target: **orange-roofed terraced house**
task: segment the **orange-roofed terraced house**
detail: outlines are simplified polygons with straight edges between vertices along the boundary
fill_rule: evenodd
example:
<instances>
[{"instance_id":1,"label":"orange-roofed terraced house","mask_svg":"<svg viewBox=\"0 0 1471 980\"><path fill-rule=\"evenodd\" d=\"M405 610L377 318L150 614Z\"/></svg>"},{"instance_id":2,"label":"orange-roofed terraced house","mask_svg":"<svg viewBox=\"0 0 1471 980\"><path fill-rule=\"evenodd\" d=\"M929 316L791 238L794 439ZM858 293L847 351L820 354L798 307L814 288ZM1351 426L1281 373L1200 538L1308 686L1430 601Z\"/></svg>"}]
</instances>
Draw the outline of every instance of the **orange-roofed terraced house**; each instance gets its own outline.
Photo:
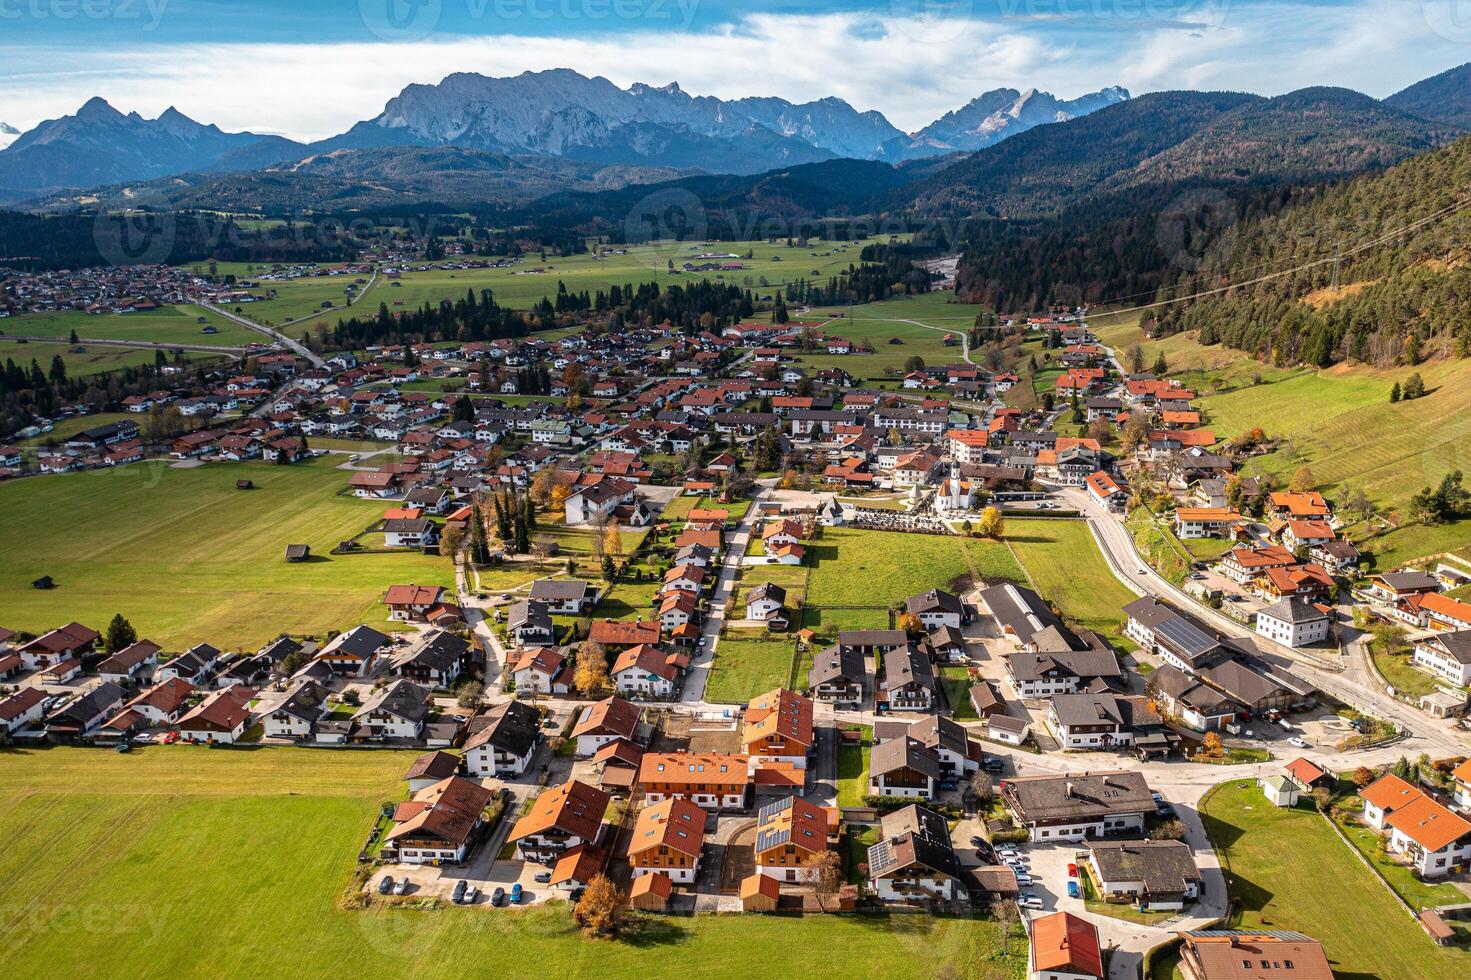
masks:
<instances>
[{"instance_id":1,"label":"orange-roofed terraced house","mask_svg":"<svg viewBox=\"0 0 1471 980\"><path fill-rule=\"evenodd\" d=\"M786 882L814 882L820 873L816 863L829 850L830 811L800 798L788 796L763 806L759 811L754 849L757 873Z\"/></svg>"},{"instance_id":2,"label":"orange-roofed terraced house","mask_svg":"<svg viewBox=\"0 0 1471 980\"><path fill-rule=\"evenodd\" d=\"M529 811L517 821L507 841L516 843L519 854L525 860L550 863L572 848L584 844L598 846L603 834L603 819L611 797L605 792L575 779L541 793L534 801Z\"/></svg>"},{"instance_id":3,"label":"orange-roofed terraced house","mask_svg":"<svg viewBox=\"0 0 1471 980\"><path fill-rule=\"evenodd\" d=\"M705 835L706 813L700 806L684 798L671 797L645 807L641 810L628 846L628 858L635 877L661 872L668 875L673 883L690 884L696 880Z\"/></svg>"},{"instance_id":4,"label":"orange-roofed terraced house","mask_svg":"<svg viewBox=\"0 0 1471 980\"><path fill-rule=\"evenodd\" d=\"M742 746L754 769L766 762L784 763L798 769L805 769L814 743L813 701L785 689L776 689L754 699L747 705L742 736Z\"/></svg>"},{"instance_id":5,"label":"orange-roofed terraced house","mask_svg":"<svg viewBox=\"0 0 1471 980\"><path fill-rule=\"evenodd\" d=\"M1107 975L1103 967L1098 931L1092 923L1066 912L1059 912L1033 919L1032 928L1029 976L1035 980L1103 980Z\"/></svg>"},{"instance_id":6,"label":"orange-roofed terraced house","mask_svg":"<svg viewBox=\"0 0 1471 980\"><path fill-rule=\"evenodd\" d=\"M643 755L640 765L638 783L648 801L657 802L673 797L687 799L708 810L736 810L745 808L748 790L752 783L749 771L749 759L744 755L709 753L651 753Z\"/></svg>"}]
</instances>

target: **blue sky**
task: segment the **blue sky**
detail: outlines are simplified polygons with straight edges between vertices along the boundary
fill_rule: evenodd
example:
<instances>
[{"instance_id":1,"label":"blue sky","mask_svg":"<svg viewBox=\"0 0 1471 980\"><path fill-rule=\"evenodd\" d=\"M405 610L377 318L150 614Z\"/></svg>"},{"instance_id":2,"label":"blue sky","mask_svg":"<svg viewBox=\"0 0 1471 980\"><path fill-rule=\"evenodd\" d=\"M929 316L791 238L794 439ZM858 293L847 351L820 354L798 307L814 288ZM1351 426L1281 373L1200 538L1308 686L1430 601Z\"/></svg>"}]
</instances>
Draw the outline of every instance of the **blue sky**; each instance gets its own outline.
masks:
<instances>
[{"instance_id":1,"label":"blue sky","mask_svg":"<svg viewBox=\"0 0 1471 980\"><path fill-rule=\"evenodd\" d=\"M9 0L0 0L0 119L25 129L100 94L120 109L154 115L170 105L226 128L278 132L298 138L323 138L375 114L405 83L434 81L454 70L500 75L560 66L606 76L619 84L679 82L690 93L722 96L777 95L800 101L834 95L883 112L899 127L913 130L992 87L1038 87L1068 97L1116 83L1137 93L1167 88L1224 88L1276 94L1309 84L1345 85L1382 97L1416 80L1471 59L1471 0L868 0L746 0Z\"/></svg>"}]
</instances>

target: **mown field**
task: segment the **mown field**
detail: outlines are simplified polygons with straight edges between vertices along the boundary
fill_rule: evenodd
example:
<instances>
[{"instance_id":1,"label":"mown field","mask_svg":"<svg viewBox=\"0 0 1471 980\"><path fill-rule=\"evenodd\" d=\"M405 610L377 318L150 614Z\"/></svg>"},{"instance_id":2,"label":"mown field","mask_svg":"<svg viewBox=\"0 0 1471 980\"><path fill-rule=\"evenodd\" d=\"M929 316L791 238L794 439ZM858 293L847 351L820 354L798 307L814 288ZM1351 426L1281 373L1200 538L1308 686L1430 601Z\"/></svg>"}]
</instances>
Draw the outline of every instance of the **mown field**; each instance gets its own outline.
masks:
<instances>
[{"instance_id":1,"label":"mown field","mask_svg":"<svg viewBox=\"0 0 1471 980\"><path fill-rule=\"evenodd\" d=\"M272 290L276 291L276 298L259 300L230 307L231 312L262 324L276 326L303 318L298 328L312 328L318 316L324 322L333 323L349 314L337 308L345 306L348 297L345 291L349 285L356 285L359 290L364 290L360 302L365 310L376 311L378 302L386 297L378 291L384 286L382 278L368 291L369 276L325 276L276 281L261 281L249 291L255 296L265 296ZM331 309L321 307L323 302L331 302Z\"/></svg>"},{"instance_id":2,"label":"mown field","mask_svg":"<svg viewBox=\"0 0 1471 980\"><path fill-rule=\"evenodd\" d=\"M154 312L95 315L75 311L31 314L7 319L0 326L7 334L68 338L73 331L82 339L148 341L157 343L235 346L269 342L263 335L201 308L193 306L172 306ZM207 324L218 332L211 334L202 332ZM206 324L197 322L202 316Z\"/></svg>"},{"instance_id":3,"label":"mown field","mask_svg":"<svg viewBox=\"0 0 1471 980\"><path fill-rule=\"evenodd\" d=\"M885 372L901 373L909 358L919 356L928 364L961 363L963 350L959 339L973 324L982 307L953 302L953 293L937 293L905 297L849 308L822 312L835 314L823 329L824 333L856 342L865 341L874 348L872 354L831 355L824 353L799 354L796 361L811 371L839 367L857 378L865 380L892 380ZM957 339L953 345L946 345L944 339L949 332Z\"/></svg>"},{"instance_id":4,"label":"mown field","mask_svg":"<svg viewBox=\"0 0 1471 980\"><path fill-rule=\"evenodd\" d=\"M1471 952L1435 946L1390 894L1337 836L1324 818L1306 807L1279 809L1269 805L1251 780L1222 783L1201 802L1204 826L1222 858L1232 899L1239 906L1229 925L1234 928L1298 930L1321 941L1337 976L1454 980L1471 974Z\"/></svg>"},{"instance_id":5,"label":"mown field","mask_svg":"<svg viewBox=\"0 0 1471 980\"><path fill-rule=\"evenodd\" d=\"M127 755L80 749L0 752L0 830L8 841L0 862L7 886L0 912L0 972L7 976L214 977L249 971L267 976L464 976L466 962L489 975L517 975L530 963L556 976L720 978L758 949L763 969L836 979L875 970L886 976L926 978L940 972L980 980L1014 980L1024 968L1025 940L1013 937L1004 957L994 922L907 916L889 918L720 916L649 918L620 941L586 942L561 904L529 910L349 908L345 898L358 851L380 803L399 798L412 753L266 749L242 751L148 747ZM817 943L829 951L817 961L810 952Z\"/></svg>"},{"instance_id":6,"label":"mown field","mask_svg":"<svg viewBox=\"0 0 1471 980\"><path fill-rule=\"evenodd\" d=\"M27 369L33 359L43 371L48 373L53 358L59 354L65 363L69 377L83 377L123 368L155 364L156 353L155 349L134 349L83 344L86 350L80 353L72 353L70 344L64 340L55 342L44 341L20 342L0 336L0 361L13 360L17 365ZM184 358L191 364L219 361L223 357L199 352L186 352ZM172 352L165 352L168 359L172 364Z\"/></svg>"},{"instance_id":7,"label":"mown field","mask_svg":"<svg viewBox=\"0 0 1471 980\"><path fill-rule=\"evenodd\" d=\"M334 467L340 456L289 467L261 463L217 464L179 470L160 463L142 463L111 470L21 480L0 486L0 555L0 593L6 597L0 616L8 628L41 631L74 619L101 630L114 613L122 612L142 635L173 649L206 641L222 649L255 648L282 632L319 633L365 622L381 624L387 613L378 602L389 584L453 584L449 560L406 553L331 557L330 549L379 517L386 505L338 495L349 474ZM282 560L286 544L309 543L314 559L294 566ZM58 587L44 592L29 586L40 575L52 575ZM254 490L235 490L238 479L252 479Z\"/></svg>"},{"instance_id":8,"label":"mown field","mask_svg":"<svg viewBox=\"0 0 1471 980\"><path fill-rule=\"evenodd\" d=\"M1299 467L1307 464L1329 497L1344 483L1364 491L1401 528L1368 538L1366 546L1377 554L1381 569L1460 547L1471 537L1471 520L1434 527L1408 526L1405 521L1410 496L1456 469L1471 474L1471 361L1438 361L1384 371L1356 365L1320 370L1273 368L1230 348L1202 347L1183 335L1143 344L1148 365L1160 349L1166 352L1172 374L1198 389L1206 424L1224 439L1258 426L1278 442L1278 452L1250 461L1247 474L1275 473L1284 484ZM1390 403L1390 390L1418 371L1429 391L1423 399ZM1100 337L1121 350L1140 335L1136 327L1101 327ZM1370 529L1357 527L1352 533L1362 543Z\"/></svg>"},{"instance_id":9,"label":"mown field","mask_svg":"<svg viewBox=\"0 0 1471 980\"><path fill-rule=\"evenodd\" d=\"M1079 521L1024 520L1010 519L1006 522L1006 538L1040 595L1054 603L1066 618L1100 634L1118 634L1123 617L1121 609L1137 597L1114 576L1086 524Z\"/></svg>"}]
</instances>

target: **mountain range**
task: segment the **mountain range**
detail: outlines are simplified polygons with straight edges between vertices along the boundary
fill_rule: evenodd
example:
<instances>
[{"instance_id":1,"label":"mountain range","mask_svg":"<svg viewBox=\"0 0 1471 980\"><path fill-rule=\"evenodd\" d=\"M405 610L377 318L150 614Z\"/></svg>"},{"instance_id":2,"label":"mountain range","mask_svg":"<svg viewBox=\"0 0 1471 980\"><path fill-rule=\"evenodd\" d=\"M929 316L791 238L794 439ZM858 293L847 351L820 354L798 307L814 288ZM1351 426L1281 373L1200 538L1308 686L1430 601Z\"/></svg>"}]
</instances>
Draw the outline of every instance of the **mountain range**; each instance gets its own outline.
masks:
<instances>
[{"instance_id":1,"label":"mountain range","mask_svg":"<svg viewBox=\"0 0 1471 980\"><path fill-rule=\"evenodd\" d=\"M721 99L687 94L676 83L661 87L638 84L622 90L606 79L559 69L501 78L465 73L452 74L436 85L412 84L388 102L381 114L312 145L255 133L230 133L194 121L171 108L154 120L119 112L101 98L93 98L75 114L42 123L0 151L0 200L22 200L50 193L192 173L240 172L302 162L343 151L444 147L545 161L565 160L602 166L669 169L685 172L753 174L784 166L836 159L882 160L893 163L978 150L1036 126L1068 120L1129 98L1128 92L1115 86L1068 102L1035 90L997 89L910 135L902 132L877 111L859 111L837 97L799 104L776 98Z\"/></svg>"}]
</instances>

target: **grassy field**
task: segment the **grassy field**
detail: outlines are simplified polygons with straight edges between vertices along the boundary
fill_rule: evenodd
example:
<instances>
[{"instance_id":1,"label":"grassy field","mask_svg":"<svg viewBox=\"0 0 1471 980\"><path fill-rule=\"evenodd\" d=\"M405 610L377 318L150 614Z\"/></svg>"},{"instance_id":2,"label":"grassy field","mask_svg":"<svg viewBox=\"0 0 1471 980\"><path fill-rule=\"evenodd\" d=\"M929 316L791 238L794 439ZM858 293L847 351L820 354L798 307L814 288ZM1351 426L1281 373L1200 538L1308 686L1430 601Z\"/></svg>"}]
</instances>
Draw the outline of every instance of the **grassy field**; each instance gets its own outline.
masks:
<instances>
[{"instance_id":1,"label":"grassy field","mask_svg":"<svg viewBox=\"0 0 1471 980\"><path fill-rule=\"evenodd\" d=\"M868 794L869 765L873 730L868 726L861 726L862 740L859 744L840 743L838 751L838 805L846 807L863 806L863 797Z\"/></svg>"},{"instance_id":2,"label":"grassy field","mask_svg":"<svg viewBox=\"0 0 1471 980\"><path fill-rule=\"evenodd\" d=\"M1453 980L1471 973L1471 953L1436 947L1336 835L1323 817L1306 808L1280 809L1270 806L1252 781L1234 781L1220 785L1201 802L1203 822L1226 867L1231 895L1238 908L1230 924L1233 928L1298 930L1321 941L1337 976L1415 977L1419 980Z\"/></svg>"},{"instance_id":3,"label":"grassy field","mask_svg":"<svg viewBox=\"0 0 1471 980\"><path fill-rule=\"evenodd\" d=\"M78 433L90 428L128 419L137 422L142 422L139 415L123 412L77 416L57 421L53 426L52 430L30 439L17 441L15 445L24 448L36 448L62 445L65 441Z\"/></svg>"},{"instance_id":4,"label":"grassy field","mask_svg":"<svg viewBox=\"0 0 1471 980\"><path fill-rule=\"evenodd\" d=\"M467 961L491 975L514 975L530 963L559 975L715 978L729 976L729 965L760 949L763 967L815 977L846 977L871 969L897 977L928 977L942 970L978 980L1011 980L1020 975L1026 943L1014 937L1004 958L994 922L924 918L707 916L641 920L626 938L602 943L582 940L562 904L519 912L453 908L419 911L376 903L367 911L350 908L343 899L360 846L381 802L400 798L412 753L275 749L236 751L151 747L124 756L93 750L6 751L0 757L0 829L8 843L0 862L8 888L0 930L0 971L9 976L207 977L235 974L246 961L254 973L303 977L462 975ZM820 963L811 960L816 943L830 949Z\"/></svg>"},{"instance_id":5,"label":"grassy field","mask_svg":"<svg viewBox=\"0 0 1471 980\"><path fill-rule=\"evenodd\" d=\"M865 341L874 349L872 354L829 355L825 353L801 354L797 361L813 371L837 367L860 379L886 380L886 372L900 372L908 358L919 356L929 365L962 361L962 345L958 342L948 346L943 342L947 333L954 333L957 338L973 325L982 307L954 302L952 293L933 293L917 296L899 298L843 310L824 329L825 333L856 342Z\"/></svg>"},{"instance_id":6,"label":"grassy field","mask_svg":"<svg viewBox=\"0 0 1471 980\"><path fill-rule=\"evenodd\" d=\"M1224 439L1258 426L1279 443L1277 452L1249 461L1247 474L1275 473L1284 485L1296 469L1306 463L1329 496L1344 482L1363 491L1397 523L1402 523L1410 497L1424 487L1435 485L1453 469L1471 473L1471 361L1439 361L1384 370L1357 365L1318 370L1273 368L1232 349L1199 346L1186 334L1144 344L1147 364L1163 349L1172 373L1197 389L1207 425ZM1434 527L1406 526L1366 541L1382 571L1416 558L1460 548L1471 534L1471 520ZM1390 403L1390 389L1418 371L1429 391L1423 399ZM1140 335L1135 327L1104 327L1097 331L1105 341L1120 348Z\"/></svg>"},{"instance_id":7,"label":"grassy field","mask_svg":"<svg viewBox=\"0 0 1471 980\"><path fill-rule=\"evenodd\" d=\"M1019 520L1010 518L1006 525L1006 538L1040 594L1055 604L1066 618L1100 634L1118 634L1122 617L1121 608L1137 598L1112 573L1086 524L1080 521Z\"/></svg>"},{"instance_id":8,"label":"grassy field","mask_svg":"<svg viewBox=\"0 0 1471 980\"><path fill-rule=\"evenodd\" d=\"M972 684L969 675L969 669L963 665L940 665L938 672L940 681L944 689L949 704L951 717L958 721L978 721L980 717L969 699L969 691Z\"/></svg>"},{"instance_id":9,"label":"grassy field","mask_svg":"<svg viewBox=\"0 0 1471 980\"><path fill-rule=\"evenodd\" d=\"M68 342L19 342L0 336L0 363L8 359L27 369L33 358L43 371L48 372L53 358L59 354L65 363L69 377L82 377L123 368L155 364L156 350L82 345L86 348L84 352L73 353ZM185 352L185 358L190 364L216 362L222 356ZM173 355L165 351L167 359L172 363Z\"/></svg>"},{"instance_id":10,"label":"grassy field","mask_svg":"<svg viewBox=\"0 0 1471 980\"><path fill-rule=\"evenodd\" d=\"M1383 837L1372 828L1343 818L1338 824L1353 845L1384 875L1398 894L1409 904L1418 910L1447 905L1462 905L1467 898L1456 885L1446 882L1431 884L1417 878L1410 869L1385 853L1380 846Z\"/></svg>"},{"instance_id":11,"label":"grassy field","mask_svg":"<svg viewBox=\"0 0 1471 980\"><path fill-rule=\"evenodd\" d=\"M380 516L386 504L337 495L347 476L327 459L289 467L258 463L219 464L180 470L156 463L19 481L0 486L0 554L0 593L6 596L4 617L7 628L40 631L74 619L101 630L116 611L128 617L139 632L170 648L207 641L221 648L256 647L282 632L317 633L387 618L379 598L394 583L452 584L449 561L410 553L331 557L330 549ZM291 542L311 545L314 559L294 566L283 561L283 549ZM43 574L55 577L57 589L36 591L28 583ZM252 479L255 490L236 491L237 479Z\"/></svg>"},{"instance_id":12,"label":"grassy field","mask_svg":"<svg viewBox=\"0 0 1471 980\"><path fill-rule=\"evenodd\" d=\"M705 694L706 701L721 703L744 703L759 694L789 684L795 652L795 641L790 637L769 637L763 631L731 630L722 635L718 643ZM804 678L798 678L799 686L806 684Z\"/></svg>"},{"instance_id":13,"label":"grassy field","mask_svg":"<svg viewBox=\"0 0 1471 980\"><path fill-rule=\"evenodd\" d=\"M808 585L808 603L825 607L861 606L888 607L932 588L955 589L958 581L973 579L1025 581L1025 577L1006 544L954 536L902 535L891 532L836 528L827 528L807 551L813 566Z\"/></svg>"},{"instance_id":14,"label":"grassy field","mask_svg":"<svg viewBox=\"0 0 1471 980\"><path fill-rule=\"evenodd\" d=\"M157 343L238 346L267 341L263 335L201 308L192 306L174 306L147 313L92 315L77 311L29 314L7 320L2 326L6 333L67 339L73 331L82 339L148 341ZM203 333L204 325L196 321L202 317L218 332L211 334Z\"/></svg>"},{"instance_id":15,"label":"grassy field","mask_svg":"<svg viewBox=\"0 0 1471 980\"><path fill-rule=\"evenodd\" d=\"M784 240L775 244L757 242L704 244L667 242L628 248L626 254L597 257L590 253L561 258L549 255L545 262L535 255L526 256L520 264L505 268L403 273L400 286L379 284L372 293L372 307L383 301L393 309L410 309L447 299L458 301L470 291L492 290L497 303L519 309L530 308L545 298L555 298L560 280L570 292L606 290L611 286L657 282L664 288L709 279L749 287L762 296L772 295L775 286L804 278L823 281L852 264L857 264L862 247L845 243L813 242L805 249L787 247ZM752 259L742 259L745 269L720 273L670 273L670 261L678 268L704 251L742 256L752 252Z\"/></svg>"},{"instance_id":16,"label":"grassy field","mask_svg":"<svg viewBox=\"0 0 1471 980\"><path fill-rule=\"evenodd\" d=\"M261 324L278 325L303 318L310 318L297 325L298 329L307 329L314 326L318 318L330 324L350 316L346 311L339 309L347 301L346 288L356 283L359 289L365 288L368 277L334 276L263 282L249 291L254 295L265 296L271 289L276 291L277 297L241 304L230 311ZM370 290L364 293L359 306L355 307L370 315L376 312L378 303L387 299L384 284L381 278ZM328 310L320 305L329 301L334 308ZM299 331L292 330L293 337Z\"/></svg>"}]
</instances>

